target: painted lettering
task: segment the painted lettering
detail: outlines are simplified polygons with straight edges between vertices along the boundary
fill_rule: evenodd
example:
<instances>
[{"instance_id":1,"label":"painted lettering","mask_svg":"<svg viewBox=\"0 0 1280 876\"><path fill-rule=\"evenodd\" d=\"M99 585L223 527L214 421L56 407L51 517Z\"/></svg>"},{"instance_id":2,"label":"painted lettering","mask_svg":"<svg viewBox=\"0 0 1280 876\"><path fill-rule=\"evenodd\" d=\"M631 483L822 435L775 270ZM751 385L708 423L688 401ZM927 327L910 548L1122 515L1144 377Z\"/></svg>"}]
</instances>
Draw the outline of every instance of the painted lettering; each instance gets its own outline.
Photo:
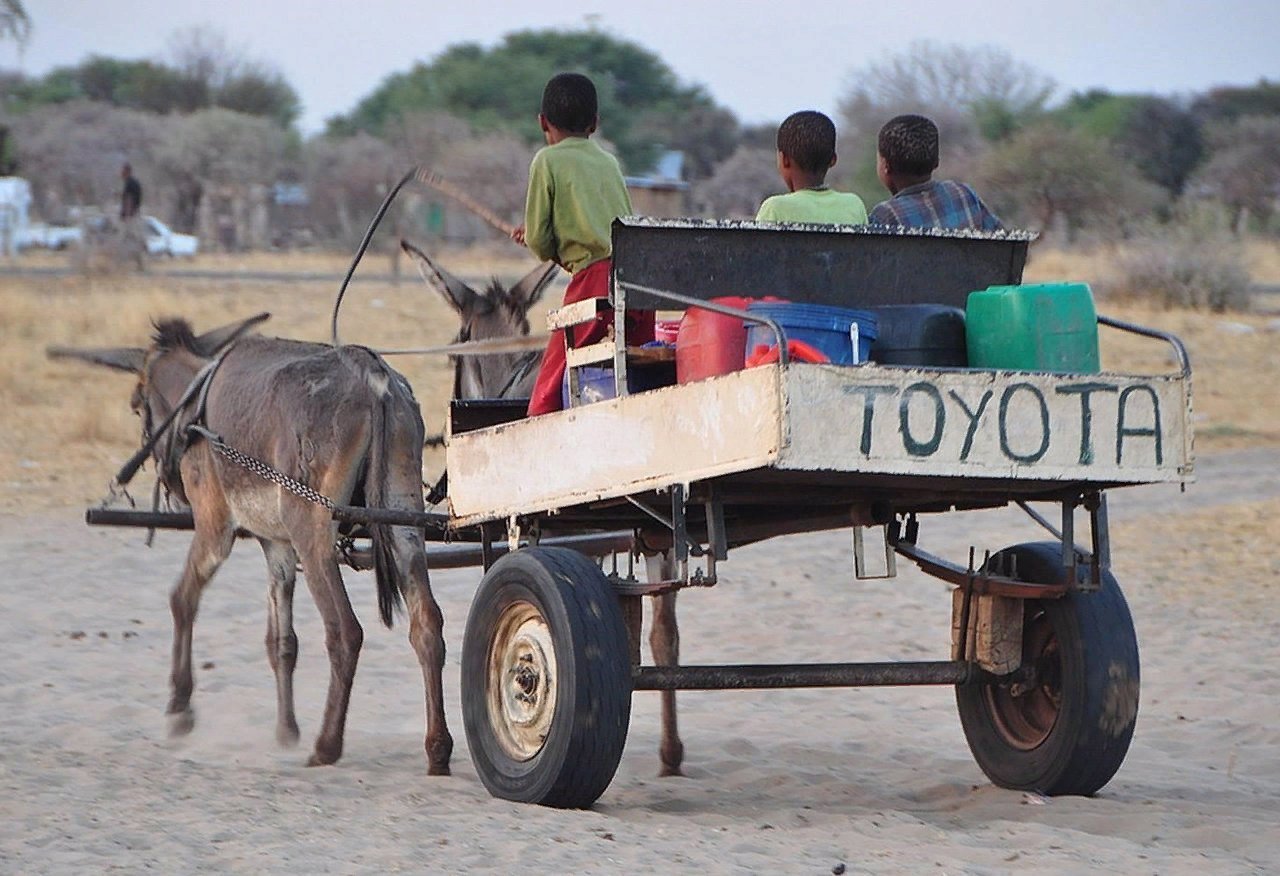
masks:
<instances>
[{"instance_id":1,"label":"painted lettering","mask_svg":"<svg viewBox=\"0 0 1280 876\"><path fill-rule=\"evenodd\" d=\"M860 445L860 450L864 457L869 456L871 451L874 402L876 397L893 393L897 388L890 385L845 385L844 393L863 396L863 421Z\"/></svg>"},{"instance_id":2,"label":"painted lettering","mask_svg":"<svg viewBox=\"0 0 1280 876\"><path fill-rule=\"evenodd\" d=\"M1119 391L1118 385L1096 382L1070 384L1056 387L1054 392L1064 395L1079 394L1081 406L1081 439L1079 455L1079 462L1083 465L1092 465L1095 459L1092 441L1092 426L1093 412L1091 406L1091 395L1096 392L1114 393Z\"/></svg>"},{"instance_id":3,"label":"painted lettering","mask_svg":"<svg viewBox=\"0 0 1280 876\"><path fill-rule=\"evenodd\" d=\"M937 451L941 443L945 424L945 407L940 391L931 383L921 381L910 385L903 391L899 401L899 427L905 450L912 456L930 456ZM933 403L933 433L927 441L919 441L913 435L910 428L910 408L911 398L916 395L926 395Z\"/></svg>"},{"instance_id":4,"label":"painted lettering","mask_svg":"<svg viewBox=\"0 0 1280 876\"><path fill-rule=\"evenodd\" d=\"M1035 463L1043 457L1049 448L1050 438L1049 409L1045 398L1041 391L1033 384L1023 382L1013 384L1006 388L1002 394L999 407L999 434L1001 449L1009 459L1022 463ZM1028 393L1033 397L1038 406L1040 417L1041 442L1038 448L1028 454L1015 453L1009 444L1008 414L1010 403L1018 392Z\"/></svg>"},{"instance_id":5,"label":"painted lettering","mask_svg":"<svg viewBox=\"0 0 1280 876\"><path fill-rule=\"evenodd\" d=\"M1154 452L1156 465L1163 464L1161 425L1161 419L1158 395L1150 385L1143 384L1126 387L1119 395L1117 421L1116 456L1117 465L1122 464L1125 437L1154 437ZM1127 402L1134 393L1143 393L1151 400L1152 427L1126 427Z\"/></svg>"},{"instance_id":6,"label":"painted lettering","mask_svg":"<svg viewBox=\"0 0 1280 876\"><path fill-rule=\"evenodd\" d=\"M971 409L954 389L949 391L949 395L959 406L969 421L959 459L962 461L966 461L972 449L973 441L981 419L987 405L993 396L993 390L986 390L980 398L976 411Z\"/></svg>"}]
</instances>

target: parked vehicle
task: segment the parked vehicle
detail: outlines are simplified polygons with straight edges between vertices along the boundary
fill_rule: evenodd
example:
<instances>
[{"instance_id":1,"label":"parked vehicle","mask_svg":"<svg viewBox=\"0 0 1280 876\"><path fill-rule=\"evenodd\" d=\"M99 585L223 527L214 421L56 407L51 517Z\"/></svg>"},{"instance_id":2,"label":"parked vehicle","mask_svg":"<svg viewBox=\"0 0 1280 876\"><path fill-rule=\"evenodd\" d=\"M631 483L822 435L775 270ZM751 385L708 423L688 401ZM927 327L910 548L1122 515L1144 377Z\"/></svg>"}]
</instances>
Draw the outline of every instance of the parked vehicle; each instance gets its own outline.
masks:
<instances>
[{"instance_id":1,"label":"parked vehicle","mask_svg":"<svg viewBox=\"0 0 1280 876\"><path fill-rule=\"evenodd\" d=\"M168 226L152 216L143 216L143 224L148 255L195 256L198 251L198 238L193 235L172 231Z\"/></svg>"},{"instance_id":2,"label":"parked vehicle","mask_svg":"<svg viewBox=\"0 0 1280 876\"><path fill-rule=\"evenodd\" d=\"M34 247L61 250L73 245L77 245L83 242L83 229L77 226L65 226L42 223L30 223L15 232L14 246L19 251Z\"/></svg>"}]
</instances>

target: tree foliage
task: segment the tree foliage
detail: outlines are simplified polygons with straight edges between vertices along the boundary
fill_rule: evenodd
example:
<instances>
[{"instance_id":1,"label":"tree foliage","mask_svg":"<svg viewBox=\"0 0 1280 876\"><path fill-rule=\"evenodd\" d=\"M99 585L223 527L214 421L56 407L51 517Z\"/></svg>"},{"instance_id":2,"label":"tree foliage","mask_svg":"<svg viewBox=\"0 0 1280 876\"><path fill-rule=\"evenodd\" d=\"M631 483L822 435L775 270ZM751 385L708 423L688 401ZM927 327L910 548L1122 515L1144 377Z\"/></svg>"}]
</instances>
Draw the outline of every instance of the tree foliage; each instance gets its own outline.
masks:
<instances>
[{"instance_id":1,"label":"tree foliage","mask_svg":"<svg viewBox=\"0 0 1280 876\"><path fill-rule=\"evenodd\" d=\"M1198 121L1192 113L1170 100L1146 95L1117 95L1096 89L1088 92L1074 94L1052 115L1066 125L1112 143L1118 154L1134 165L1144 178L1164 188L1173 196L1179 195L1190 173L1203 158L1204 149Z\"/></svg>"},{"instance_id":2,"label":"tree foliage","mask_svg":"<svg viewBox=\"0 0 1280 876\"><path fill-rule=\"evenodd\" d=\"M764 198L782 191L784 187L779 177L776 161L776 150L744 146L719 165L712 176L695 187L695 196L701 211L708 215L726 218L753 218Z\"/></svg>"},{"instance_id":3,"label":"tree foliage","mask_svg":"<svg viewBox=\"0 0 1280 876\"><path fill-rule=\"evenodd\" d=\"M443 111L467 119L479 133L508 131L534 144L542 138L535 121L545 81L560 71L578 71L590 76L596 84L600 102L600 131L615 144L625 166L634 173L645 169L657 154L654 130L639 123L646 113L657 111L675 115L714 105L701 89L681 86L670 68L656 55L637 44L594 30L570 31L542 30L511 33L490 50L472 42L452 46L429 63L418 63L408 71L390 76L347 115L330 120L329 132L339 134L361 130L380 136L396 118L422 111ZM670 146L669 128L662 135Z\"/></svg>"},{"instance_id":4,"label":"tree foliage","mask_svg":"<svg viewBox=\"0 0 1280 876\"><path fill-rule=\"evenodd\" d=\"M120 164L128 159L145 180L156 168L155 148L162 140L166 119L138 111L84 101L39 108L28 113L9 117L6 122L12 132L16 160L23 174L38 184L33 188L38 208L46 215L56 215L66 205L111 203L119 196Z\"/></svg>"},{"instance_id":5,"label":"tree foliage","mask_svg":"<svg viewBox=\"0 0 1280 876\"><path fill-rule=\"evenodd\" d=\"M1211 138L1213 149L1209 161L1195 176L1193 184L1204 193L1216 197L1234 213L1238 231L1247 211L1258 217L1264 224L1269 221L1275 211L1277 193L1280 189L1280 115L1267 117L1255 116L1242 118L1213 132Z\"/></svg>"},{"instance_id":6,"label":"tree foliage","mask_svg":"<svg viewBox=\"0 0 1280 876\"><path fill-rule=\"evenodd\" d=\"M21 0L0 0L0 39L14 39L19 45L23 45L29 40L32 25L30 18Z\"/></svg>"},{"instance_id":7,"label":"tree foliage","mask_svg":"<svg viewBox=\"0 0 1280 876\"><path fill-rule=\"evenodd\" d=\"M299 96L278 71L266 63L248 61L225 46L225 41L206 28L193 30L174 50L177 61L173 65L151 60L126 60L93 54L76 65L56 68L43 76L31 79L12 74L1 84L5 108L18 112L42 106L84 100L157 114L186 113L215 106L269 118L285 128L292 125L301 112Z\"/></svg>"},{"instance_id":8,"label":"tree foliage","mask_svg":"<svg viewBox=\"0 0 1280 876\"><path fill-rule=\"evenodd\" d=\"M1034 119L1044 108L1055 87L1053 81L1029 65L1016 60L1005 50L991 46L971 47L917 40L902 52L870 63L850 76L850 89L840 105L846 135L873 138L881 125L891 117L903 113L922 113L941 123L962 116L974 130L996 140L1009 134L1026 120Z\"/></svg>"},{"instance_id":9,"label":"tree foliage","mask_svg":"<svg viewBox=\"0 0 1280 876\"><path fill-rule=\"evenodd\" d=\"M1105 141L1076 129L1070 129L1053 122L1043 122L1023 130L992 149L982 162L979 179L983 194L1007 222L1011 221L1047 231L1064 222L1069 234L1086 225L1123 225L1126 221L1149 212L1163 200L1158 188L1144 181L1132 166L1115 154Z\"/></svg>"}]
</instances>

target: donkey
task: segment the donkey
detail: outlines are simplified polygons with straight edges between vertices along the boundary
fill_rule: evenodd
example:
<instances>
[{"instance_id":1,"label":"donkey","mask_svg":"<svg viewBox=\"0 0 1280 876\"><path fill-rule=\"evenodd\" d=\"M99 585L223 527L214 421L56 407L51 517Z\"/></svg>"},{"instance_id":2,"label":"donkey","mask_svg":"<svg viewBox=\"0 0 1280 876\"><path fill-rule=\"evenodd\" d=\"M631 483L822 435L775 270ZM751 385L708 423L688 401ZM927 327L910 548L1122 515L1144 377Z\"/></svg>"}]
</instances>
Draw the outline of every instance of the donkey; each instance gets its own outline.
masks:
<instances>
[{"instance_id":1,"label":"donkey","mask_svg":"<svg viewBox=\"0 0 1280 876\"><path fill-rule=\"evenodd\" d=\"M331 672L323 720L308 766L334 764L342 754L346 716L363 633L342 582L334 546L338 530L329 510L220 456L209 436L303 484L334 503L422 511L421 466L424 428L418 405L406 380L369 349L353 346L337 347L247 334L267 313L196 336L185 319L158 322L149 349L51 350L51 355L71 357L137 375L132 405L144 421L144 445L163 427L152 452L161 484L193 512L195 532L183 571L169 598L174 626L170 701L167 708L171 736L193 730L192 633L201 593L230 552L238 530L256 536L265 554L269 575L266 653L277 682L277 742L290 747L298 741L292 681L298 649L291 613L298 562L323 620ZM410 641L423 671L426 696L426 753L429 775L448 775L452 744L443 708L442 669L445 653L442 615L430 589L423 535L412 527L370 526L381 621L390 627L395 609L407 605ZM202 433L187 430L194 423L208 430ZM202 386L194 405L192 387Z\"/></svg>"},{"instance_id":2,"label":"donkey","mask_svg":"<svg viewBox=\"0 0 1280 876\"><path fill-rule=\"evenodd\" d=\"M455 341L473 341L528 335L530 327L527 315L556 274L556 264L547 262L535 268L508 290L495 279L482 295L435 263L425 252L407 241L401 241L402 250L409 255L430 287L438 292L459 317L460 328ZM455 373L453 396L458 399L499 398L527 398L532 389L541 355L535 353L454 357ZM656 665L679 665L679 636L675 610L676 591L654 596L650 645ZM662 728L660 754L662 776L682 775L683 745L678 735L675 691L661 691ZM671 580L677 572L670 550L645 557L649 580Z\"/></svg>"}]
</instances>

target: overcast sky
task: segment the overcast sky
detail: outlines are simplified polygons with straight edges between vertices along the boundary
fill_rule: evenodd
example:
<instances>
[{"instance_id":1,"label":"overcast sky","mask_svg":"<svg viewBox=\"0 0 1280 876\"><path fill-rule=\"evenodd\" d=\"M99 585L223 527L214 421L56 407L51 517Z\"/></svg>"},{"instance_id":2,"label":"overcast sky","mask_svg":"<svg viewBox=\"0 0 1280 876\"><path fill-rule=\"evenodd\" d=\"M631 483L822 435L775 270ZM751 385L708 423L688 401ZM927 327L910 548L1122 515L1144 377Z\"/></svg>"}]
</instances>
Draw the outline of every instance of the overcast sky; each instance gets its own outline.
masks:
<instances>
[{"instance_id":1,"label":"overcast sky","mask_svg":"<svg viewBox=\"0 0 1280 876\"><path fill-rule=\"evenodd\" d=\"M746 122L779 120L798 108L815 108L833 114L854 73L867 62L885 58L918 39L1002 47L1060 83L1058 97L1091 87L1168 95L1202 90L1216 84L1255 84L1261 77L1280 82L1280 0L1078 0L1006 2L860 2L856 0L629 0L454 2L447 0L123 0L25 0L35 32L21 55L11 41L0 45L0 66L38 75L96 53L114 57L164 59L175 30L209 24L248 57L274 63L302 97L304 134L320 130L326 118L349 110L387 76L435 56L452 43L470 41L490 46L510 31L535 28L581 29L590 20L607 33L637 42L659 55L685 83L697 83Z\"/></svg>"}]
</instances>

